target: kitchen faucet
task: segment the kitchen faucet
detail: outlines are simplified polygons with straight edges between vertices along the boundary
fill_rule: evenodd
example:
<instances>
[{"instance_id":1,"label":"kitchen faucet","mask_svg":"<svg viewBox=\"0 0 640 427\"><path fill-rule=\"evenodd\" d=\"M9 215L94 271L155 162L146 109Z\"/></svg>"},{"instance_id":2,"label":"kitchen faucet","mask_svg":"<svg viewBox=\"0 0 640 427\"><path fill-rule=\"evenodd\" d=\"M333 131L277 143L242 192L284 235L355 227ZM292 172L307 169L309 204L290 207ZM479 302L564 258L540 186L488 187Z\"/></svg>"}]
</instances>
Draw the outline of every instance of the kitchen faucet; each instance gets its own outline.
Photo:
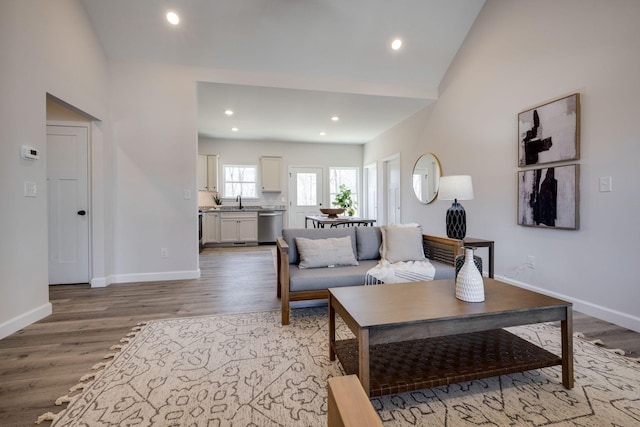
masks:
<instances>
[{"instance_id":1,"label":"kitchen faucet","mask_svg":"<svg viewBox=\"0 0 640 427\"><path fill-rule=\"evenodd\" d=\"M243 209L242 204L242 199L241 195L237 195L236 200L238 203L239 201L239 209Z\"/></svg>"}]
</instances>

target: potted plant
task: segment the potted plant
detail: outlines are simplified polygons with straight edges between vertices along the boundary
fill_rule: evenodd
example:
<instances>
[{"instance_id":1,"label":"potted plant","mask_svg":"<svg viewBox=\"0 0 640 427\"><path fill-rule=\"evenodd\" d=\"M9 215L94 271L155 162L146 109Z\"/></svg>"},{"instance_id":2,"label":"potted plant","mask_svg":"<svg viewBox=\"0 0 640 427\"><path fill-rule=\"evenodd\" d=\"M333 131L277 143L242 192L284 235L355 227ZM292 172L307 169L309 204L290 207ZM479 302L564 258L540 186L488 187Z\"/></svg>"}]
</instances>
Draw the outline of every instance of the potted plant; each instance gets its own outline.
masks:
<instances>
[{"instance_id":1,"label":"potted plant","mask_svg":"<svg viewBox=\"0 0 640 427\"><path fill-rule=\"evenodd\" d=\"M332 203L334 206L338 206L345 209L346 214L352 217L355 213L355 209L357 202L352 200L351 194L351 190L347 188L345 184L341 184L339 187L339 193L336 194L335 199Z\"/></svg>"},{"instance_id":2,"label":"potted plant","mask_svg":"<svg viewBox=\"0 0 640 427\"><path fill-rule=\"evenodd\" d=\"M223 203L221 197L220 197L218 192L216 192L211 195L214 205L217 206L221 206Z\"/></svg>"}]
</instances>

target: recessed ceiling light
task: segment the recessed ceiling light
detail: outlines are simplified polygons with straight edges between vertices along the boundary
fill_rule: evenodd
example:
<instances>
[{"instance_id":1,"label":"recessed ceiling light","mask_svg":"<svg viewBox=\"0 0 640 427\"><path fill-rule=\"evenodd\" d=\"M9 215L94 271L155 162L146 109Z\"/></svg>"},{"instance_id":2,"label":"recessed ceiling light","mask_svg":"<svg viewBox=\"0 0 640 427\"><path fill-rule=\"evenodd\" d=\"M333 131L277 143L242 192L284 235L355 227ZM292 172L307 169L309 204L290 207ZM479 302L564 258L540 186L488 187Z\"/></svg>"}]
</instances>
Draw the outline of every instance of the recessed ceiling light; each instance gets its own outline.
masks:
<instances>
[{"instance_id":1,"label":"recessed ceiling light","mask_svg":"<svg viewBox=\"0 0 640 427\"><path fill-rule=\"evenodd\" d=\"M232 110L228 109L227 108L224 112L224 114L228 116L231 116L235 113Z\"/></svg>"},{"instance_id":2,"label":"recessed ceiling light","mask_svg":"<svg viewBox=\"0 0 640 427\"><path fill-rule=\"evenodd\" d=\"M319 135L324 136L326 135L326 132L323 131L319 133Z\"/></svg>"},{"instance_id":3,"label":"recessed ceiling light","mask_svg":"<svg viewBox=\"0 0 640 427\"><path fill-rule=\"evenodd\" d=\"M335 121L339 121L341 119L337 116L333 116L332 115L331 120L335 122Z\"/></svg>"},{"instance_id":4,"label":"recessed ceiling light","mask_svg":"<svg viewBox=\"0 0 640 427\"><path fill-rule=\"evenodd\" d=\"M230 129L234 132L238 132L239 130L240 129L236 127L233 127Z\"/></svg>"},{"instance_id":5,"label":"recessed ceiling light","mask_svg":"<svg viewBox=\"0 0 640 427\"><path fill-rule=\"evenodd\" d=\"M393 50L397 50L401 48L402 44L402 40L398 38L392 41L391 46Z\"/></svg>"},{"instance_id":6,"label":"recessed ceiling light","mask_svg":"<svg viewBox=\"0 0 640 427\"><path fill-rule=\"evenodd\" d=\"M169 23L173 25L178 25L180 21L180 19L178 15L175 11L170 11L166 13L166 18Z\"/></svg>"}]
</instances>

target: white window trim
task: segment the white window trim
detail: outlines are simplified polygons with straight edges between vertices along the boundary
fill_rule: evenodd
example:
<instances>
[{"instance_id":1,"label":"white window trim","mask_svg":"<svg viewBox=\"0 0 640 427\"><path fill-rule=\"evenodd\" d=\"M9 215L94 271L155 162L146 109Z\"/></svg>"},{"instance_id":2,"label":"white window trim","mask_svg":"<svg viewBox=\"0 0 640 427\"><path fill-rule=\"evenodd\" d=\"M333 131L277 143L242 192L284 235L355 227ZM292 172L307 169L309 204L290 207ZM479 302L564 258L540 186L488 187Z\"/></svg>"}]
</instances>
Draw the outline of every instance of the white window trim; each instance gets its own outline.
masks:
<instances>
[{"instance_id":1,"label":"white window trim","mask_svg":"<svg viewBox=\"0 0 640 427\"><path fill-rule=\"evenodd\" d=\"M258 165L248 164L243 165L239 164L224 164L222 170L222 180L223 200L235 200L238 195L226 195L226 186L227 182L226 177L226 167L247 168L252 168L255 170L255 174L256 178L255 181L244 181L248 183L253 183L255 186L255 197L246 196L242 195L243 200L259 200L260 196L258 191L259 187L258 176ZM239 181L233 181L236 182L241 182Z\"/></svg>"}]
</instances>

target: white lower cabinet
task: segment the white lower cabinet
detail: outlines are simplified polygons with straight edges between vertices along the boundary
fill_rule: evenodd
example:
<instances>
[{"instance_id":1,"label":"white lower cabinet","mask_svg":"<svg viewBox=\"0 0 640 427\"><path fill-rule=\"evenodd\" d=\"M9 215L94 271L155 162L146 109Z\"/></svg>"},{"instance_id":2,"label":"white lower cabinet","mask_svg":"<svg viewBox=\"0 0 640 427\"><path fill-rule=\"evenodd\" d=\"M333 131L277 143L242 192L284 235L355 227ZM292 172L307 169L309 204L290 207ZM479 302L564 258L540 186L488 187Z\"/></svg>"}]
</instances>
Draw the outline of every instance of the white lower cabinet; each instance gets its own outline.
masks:
<instances>
[{"instance_id":1,"label":"white lower cabinet","mask_svg":"<svg viewBox=\"0 0 640 427\"><path fill-rule=\"evenodd\" d=\"M212 243L220 243L220 213L216 212L206 212L205 217L203 235L203 244Z\"/></svg>"},{"instance_id":2,"label":"white lower cabinet","mask_svg":"<svg viewBox=\"0 0 640 427\"><path fill-rule=\"evenodd\" d=\"M257 212L224 212L220 214L220 243L245 242L257 242L258 235L257 228Z\"/></svg>"}]
</instances>

